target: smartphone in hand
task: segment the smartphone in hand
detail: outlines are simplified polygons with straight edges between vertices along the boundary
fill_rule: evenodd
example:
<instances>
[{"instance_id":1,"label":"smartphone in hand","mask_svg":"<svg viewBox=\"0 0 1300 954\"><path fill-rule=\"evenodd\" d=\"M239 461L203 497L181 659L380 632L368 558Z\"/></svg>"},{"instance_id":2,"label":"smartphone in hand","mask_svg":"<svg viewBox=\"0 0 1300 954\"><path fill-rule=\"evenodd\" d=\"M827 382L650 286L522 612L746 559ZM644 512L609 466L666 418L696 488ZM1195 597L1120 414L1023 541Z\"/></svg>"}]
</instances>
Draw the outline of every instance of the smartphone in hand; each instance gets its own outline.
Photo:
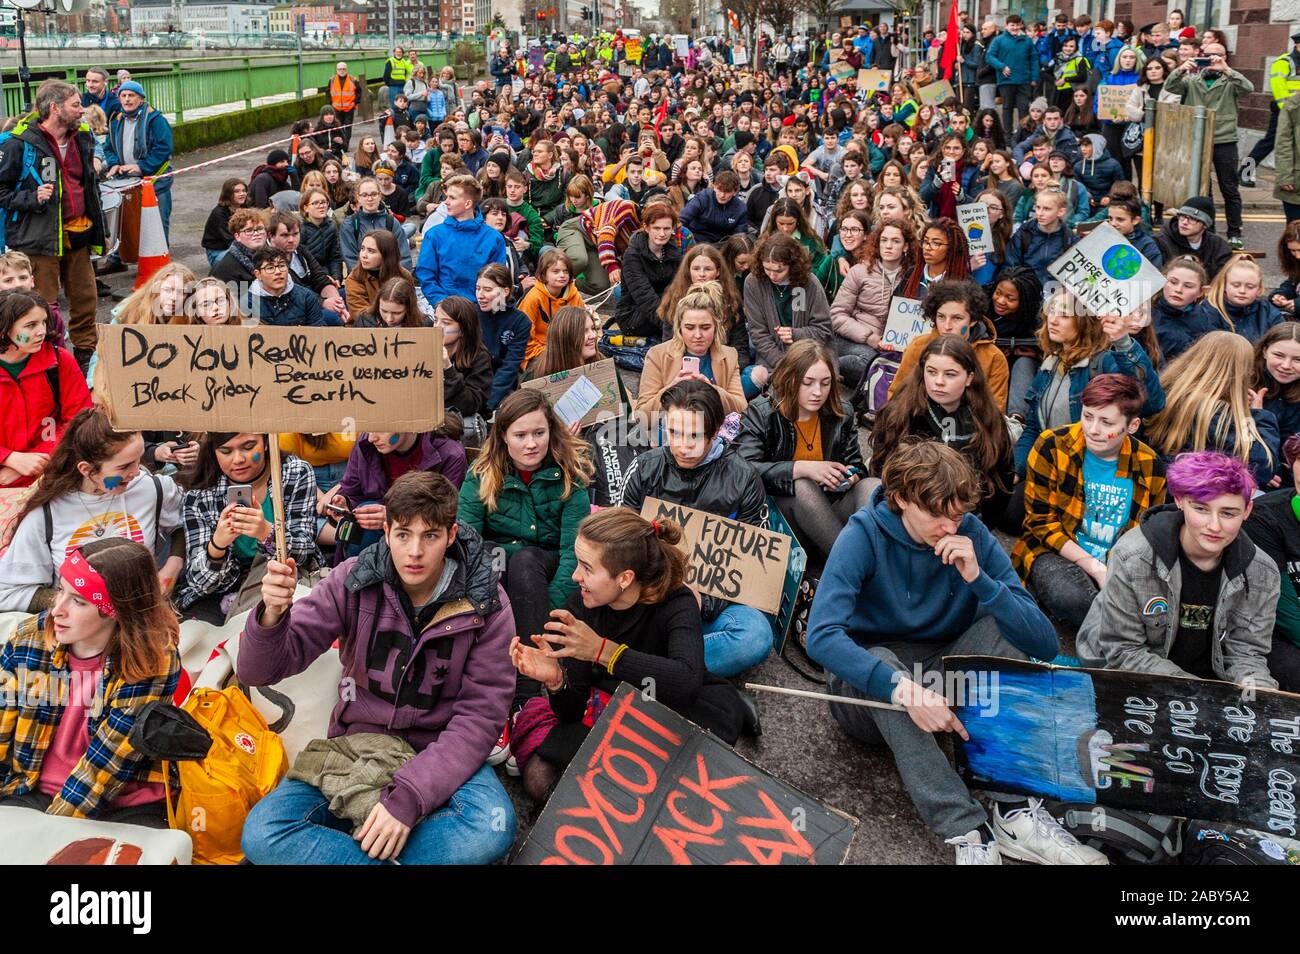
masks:
<instances>
[{"instance_id":1,"label":"smartphone in hand","mask_svg":"<svg viewBox=\"0 0 1300 954\"><path fill-rule=\"evenodd\" d=\"M253 498L252 486L248 484L233 484L228 488L227 495L227 506L249 507L253 506L252 502Z\"/></svg>"},{"instance_id":2,"label":"smartphone in hand","mask_svg":"<svg viewBox=\"0 0 1300 954\"><path fill-rule=\"evenodd\" d=\"M685 355L682 360L682 371L695 374L700 373L700 361L699 357L691 355Z\"/></svg>"}]
</instances>

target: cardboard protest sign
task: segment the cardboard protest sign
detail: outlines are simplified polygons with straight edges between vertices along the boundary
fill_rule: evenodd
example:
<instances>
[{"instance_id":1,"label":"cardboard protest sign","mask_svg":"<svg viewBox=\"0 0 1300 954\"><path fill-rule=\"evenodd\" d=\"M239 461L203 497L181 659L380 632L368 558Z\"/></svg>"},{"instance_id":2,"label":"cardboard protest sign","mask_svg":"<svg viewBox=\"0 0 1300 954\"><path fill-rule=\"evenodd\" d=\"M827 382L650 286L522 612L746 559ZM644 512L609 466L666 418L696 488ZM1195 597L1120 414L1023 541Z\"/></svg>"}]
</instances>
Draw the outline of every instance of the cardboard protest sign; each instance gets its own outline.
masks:
<instances>
[{"instance_id":1,"label":"cardboard protest sign","mask_svg":"<svg viewBox=\"0 0 1300 954\"><path fill-rule=\"evenodd\" d=\"M1232 822L1289 837L1297 836L1296 791L1300 781L1300 695L1261 689L1250 691L1226 682L1124 671L1076 669L989 657L947 657L944 667L964 690L955 710L970 734L970 741L959 745L961 767L973 786L1047 796L1060 800L1167 815Z\"/></svg>"},{"instance_id":2,"label":"cardboard protest sign","mask_svg":"<svg viewBox=\"0 0 1300 954\"><path fill-rule=\"evenodd\" d=\"M846 53L842 47L833 47L828 50L828 61L831 66L846 59Z\"/></svg>"},{"instance_id":3,"label":"cardboard protest sign","mask_svg":"<svg viewBox=\"0 0 1300 954\"><path fill-rule=\"evenodd\" d=\"M443 420L442 329L358 329L314 327L241 326L99 325L100 387L97 391L115 427L124 430L154 430L317 433L367 430L427 432Z\"/></svg>"},{"instance_id":4,"label":"cardboard protest sign","mask_svg":"<svg viewBox=\"0 0 1300 954\"><path fill-rule=\"evenodd\" d=\"M913 338L931 330L929 324L922 316L922 305L920 300L896 296L891 301L885 328L881 336L881 350L903 352Z\"/></svg>"},{"instance_id":5,"label":"cardboard protest sign","mask_svg":"<svg viewBox=\"0 0 1300 954\"><path fill-rule=\"evenodd\" d=\"M685 58L689 52L689 36L682 34L673 35L673 40L674 50L677 55Z\"/></svg>"},{"instance_id":6,"label":"cardboard protest sign","mask_svg":"<svg viewBox=\"0 0 1300 954\"><path fill-rule=\"evenodd\" d=\"M982 253L989 255L995 251L987 205L981 202L956 205L958 223L967 237L971 255Z\"/></svg>"},{"instance_id":7,"label":"cardboard protest sign","mask_svg":"<svg viewBox=\"0 0 1300 954\"><path fill-rule=\"evenodd\" d=\"M569 371L558 372L543 378L523 382L522 387L543 391L558 409L561 401L574 387L576 383L584 379L599 392L599 400L581 416L581 427L620 415L622 407L617 377L617 369L613 359L604 359Z\"/></svg>"},{"instance_id":8,"label":"cardboard protest sign","mask_svg":"<svg viewBox=\"0 0 1300 954\"><path fill-rule=\"evenodd\" d=\"M1097 88L1097 119L1102 120L1117 121L1122 122L1126 121L1126 108L1134 88L1133 86L1114 86L1102 85Z\"/></svg>"},{"instance_id":9,"label":"cardboard protest sign","mask_svg":"<svg viewBox=\"0 0 1300 954\"><path fill-rule=\"evenodd\" d=\"M619 865L844 864L857 824L856 819L834 811L750 763L712 735L625 683L608 702L513 861L514 865L583 864Z\"/></svg>"},{"instance_id":10,"label":"cardboard protest sign","mask_svg":"<svg viewBox=\"0 0 1300 954\"><path fill-rule=\"evenodd\" d=\"M683 539L679 546L687 555L687 585L701 593L740 603L770 614L780 612L791 546L790 538L783 534L652 497L646 497L640 515L648 520L666 517L678 523L683 528Z\"/></svg>"},{"instance_id":11,"label":"cardboard protest sign","mask_svg":"<svg viewBox=\"0 0 1300 954\"><path fill-rule=\"evenodd\" d=\"M738 67L747 65L749 61L748 53L746 47L736 44L733 48L733 65Z\"/></svg>"},{"instance_id":12,"label":"cardboard protest sign","mask_svg":"<svg viewBox=\"0 0 1300 954\"><path fill-rule=\"evenodd\" d=\"M831 63L829 71L830 77L840 84L846 83L855 76L855 72L852 66L844 61Z\"/></svg>"},{"instance_id":13,"label":"cardboard protest sign","mask_svg":"<svg viewBox=\"0 0 1300 954\"><path fill-rule=\"evenodd\" d=\"M768 513L768 530L790 537L791 549L781 594L779 611L770 616L774 632L774 651L779 654L789 633L792 621L796 614L796 607L807 564L807 553L799 542L796 534L776 505L770 496L767 501Z\"/></svg>"},{"instance_id":14,"label":"cardboard protest sign","mask_svg":"<svg viewBox=\"0 0 1300 954\"><path fill-rule=\"evenodd\" d=\"M955 94L949 81L940 79L916 88L917 98L924 104L934 107L939 106L950 98L954 98Z\"/></svg>"},{"instance_id":15,"label":"cardboard protest sign","mask_svg":"<svg viewBox=\"0 0 1300 954\"><path fill-rule=\"evenodd\" d=\"M629 60L625 59L618 64L618 74L622 77L631 77L635 69L635 65Z\"/></svg>"},{"instance_id":16,"label":"cardboard protest sign","mask_svg":"<svg viewBox=\"0 0 1300 954\"><path fill-rule=\"evenodd\" d=\"M642 45L640 39L629 39L625 46L625 58L633 63L640 63L642 56Z\"/></svg>"},{"instance_id":17,"label":"cardboard protest sign","mask_svg":"<svg viewBox=\"0 0 1300 954\"><path fill-rule=\"evenodd\" d=\"M1130 314L1142 302L1149 300L1163 288L1165 280L1161 272L1115 229L1107 223L1102 223L1048 266L1049 273L1063 284L1091 314Z\"/></svg>"},{"instance_id":18,"label":"cardboard protest sign","mask_svg":"<svg viewBox=\"0 0 1300 954\"><path fill-rule=\"evenodd\" d=\"M853 17L850 15L844 15L842 14L839 19L839 25L841 30L843 30L851 28L853 24Z\"/></svg>"},{"instance_id":19,"label":"cardboard protest sign","mask_svg":"<svg viewBox=\"0 0 1300 954\"><path fill-rule=\"evenodd\" d=\"M857 77L857 86L859 90L865 90L871 92L887 92L890 87L891 74L889 70L877 69L859 69Z\"/></svg>"}]
</instances>

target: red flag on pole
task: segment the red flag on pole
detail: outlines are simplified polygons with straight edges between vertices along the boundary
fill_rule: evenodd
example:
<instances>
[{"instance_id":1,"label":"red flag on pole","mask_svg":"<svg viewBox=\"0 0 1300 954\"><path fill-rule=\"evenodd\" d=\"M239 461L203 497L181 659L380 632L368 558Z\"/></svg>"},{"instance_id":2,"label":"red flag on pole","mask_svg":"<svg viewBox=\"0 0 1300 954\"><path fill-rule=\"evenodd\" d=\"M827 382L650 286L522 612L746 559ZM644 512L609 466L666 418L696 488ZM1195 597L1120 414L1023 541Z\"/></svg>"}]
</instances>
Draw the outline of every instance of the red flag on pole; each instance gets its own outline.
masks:
<instances>
[{"instance_id":1,"label":"red flag on pole","mask_svg":"<svg viewBox=\"0 0 1300 954\"><path fill-rule=\"evenodd\" d=\"M665 95L656 112L654 123L654 128L657 135L663 122L666 120L668 111L668 97Z\"/></svg>"},{"instance_id":2,"label":"red flag on pole","mask_svg":"<svg viewBox=\"0 0 1300 954\"><path fill-rule=\"evenodd\" d=\"M958 51L960 36L959 16L957 0L952 1L946 29L946 35L939 61L941 77L952 80L954 75L954 68Z\"/></svg>"}]
</instances>

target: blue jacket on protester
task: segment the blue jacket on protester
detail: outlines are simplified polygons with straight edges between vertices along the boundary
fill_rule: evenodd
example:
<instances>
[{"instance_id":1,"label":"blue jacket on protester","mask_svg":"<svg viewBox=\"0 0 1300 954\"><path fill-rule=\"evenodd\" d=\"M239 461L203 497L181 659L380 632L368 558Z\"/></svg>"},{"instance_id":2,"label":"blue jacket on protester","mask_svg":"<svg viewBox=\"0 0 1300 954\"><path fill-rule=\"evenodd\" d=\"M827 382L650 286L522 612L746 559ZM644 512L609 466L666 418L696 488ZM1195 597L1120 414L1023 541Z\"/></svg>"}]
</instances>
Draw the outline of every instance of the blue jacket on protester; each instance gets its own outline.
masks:
<instances>
[{"instance_id":1,"label":"blue jacket on protester","mask_svg":"<svg viewBox=\"0 0 1300 954\"><path fill-rule=\"evenodd\" d=\"M494 375L487 408L490 413L504 398L517 389L522 365L531 333L531 323L529 318L516 308L508 307L503 311L487 312L478 307L479 323L483 345L491 358Z\"/></svg>"},{"instance_id":2,"label":"blue jacket on protester","mask_svg":"<svg viewBox=\"0 0 1300 954\"><path fill-rule=\"evenodd\" d=\"M1146 352L1138 341L1130 336L1125 336L1092 360L1078 364L1068 370L1071 423L1081 420L1083 391L1094 375L1108 373L1121 373L1136 379L1145 389L1146 401L1140 414L1144 420L1164 409L1165 395L1158 376ZM1026 471L1028 457L1041 432L1047 429L1040 402L1051 385L1058 363L1049 358L1036 374L1026 394L1026 424L1014 450L1016 473L1023 476Z\"/></svg>"},{"instance_id":3,"label":"blue jacket on protester","mask_svg":"<svg viewBox=\"0 0 1300 954\"><path fill-rule=\"evenodd\" d=\"M1246 338L1254 345L1267 331L1284 320L1284 314L1261 295L1253 304L1245 306L1237 306L1225 301L1227 316L1232 323L1236 332ZM1214 307L1209 301L1203 299L1198 306L1213 311Z\"/></svg>"},{"instance_id":4,"label":"blue jacket on protester","mask_svg":"<svg viewBox=\"0 0 1300 954\"><path fill-rule=\"evenodd\" d=\"M1035 219L1029 219L1013 235L1006 248L1006 265L1032 268L1044 285L1052 279L1046 268L1058 257L1079 240L1077 235L1062 221L1055 233L1044 233L1039 227Z\"/></svg>"},{"instance_id":5,"label":"blue jacket on protester","mask_svg":"<svg viewBox=\"0 0 1300 954\"><path fill-rule=\"evenodd\" d=\"M1033 40L1026 33L1016 36L1003 32L994 38L988 48L985 58L986 63L995 70L998 86L1011 85L1032 84L1039 76L1039 63L1038 54ZM1003 69L1009 67L1011 71L1010 75L1003 75Z\"/></svg>"},{"instance_id":6,"label":"blue jacket on protester","mask_svg":"<svg viewBox=\"0 0 1300 954\"><path fill-rule=\"evenodd\" d=\"M695 194L683 207L680 217L681 223L690 229L698 242L716 244L734 234L746 231L748 227L746 202L736 194L725 206L718 204L714 188L706 188Z\"/></svg>"},{"instance_id":7,"label":"blue jacket on protester","mask_svg":"<svg viewBox=\"0 0 1300 954\"><path fill-rule=\"evenodd\" d=\"M1154 237L1144 224L1138 222L1127 239L1132 244L1158 269L1163 270L1164 266L1164 257Z\"/></svg>"},{"instance_id":8,"label":"blue jacket on protester","mask_svg":"<svg viewBox=\"0 0 1300 954\"><path fill-rule=\"evenodd\" d=\"M1121 39L1112 36L1107 42L1104 48L1099 48L1093 42L1090 55L1085 56L1093 66L1101 72L1103 84L1112 72L1116 62L1116 57L1125 44Z\"/></svg>"},{"instance_id":9,"label":"blue jacket on protester","mask_svg":"<svg viewBox=\"0 0 1300 954\"><path fill-rule=\"evenodd\" d=\"M1163 357L1166 364L1188 349L1194 342L1207 333L1217 330L1233 331L1220 313L1211 307L1201 307L1203 303L1199 301L1183 308L1174 307L1162 294L1155 299L1152 310L1152 321Z\"/></svg>"},{"instance_id":10,"label":"blue jacket on protester","mask_svg":"<svg viewBox=\"0 0 1300 954\"><path fill-rule=\"evenodd\" d=\"M501 233L486 224L477 212L474 218L462 221L450 217L431 229L422 241L414 274L431 306L448 297L461 296L474 302L477 274L482 267L493 262L507 264L505 240Z\"/></svg>"},{"instance_id":11,"label":"blue jacket on protester","mask_svg":"<svg viewBox=\"0 0 1300 954\"><path fill-rule=\"evenodd\" d=\"M81 95L81 104L85 109L93 105L101 108L104 112L107 119L111 120L115 114L122 109L115 90L106 89L102 99L97 99L88 91L83 91Z\"/></svg>"},{"instance_id":12,"label":"blue jacket on protester","mask_svg":"<svg viewBox=\"0 0 1300 954\"><path fill-rule=\"evenodd\" d=\"M1295 434L1300 433L1300 402L1289 402L1280 397L1266 398L1263 408L1273 413L1276 419L1279 431L1278 444L1279 448L1283 446L1288 438ZM1285 462L1280 460L1278 468L1279 472L1285 469Z\"/></svg>"},{"instance_id":13,"label":"blue jacket on protester","mask_svg":"<svg viewBox=\"0 0 1300 954\"><path fill-rule=\"evenodd\" d=\"M954 566L944 565L929 545L916 542L886 502L882 488L875 489L871 504L855 513L837 539L827 563L810 616L807 640L808 653L815 661L873 699L889 701L895 685L895 671L870 649L873 645L899 641L947 643L962 635L980 616L993 616L1003 637L1032 658L1051 659L1058 653L1056 630L1021 584L1004 550L974 513L965 514L956 533L971 539L981 572L973 583L967 584Z\"/></svg>"},{"instance_id":14,"label":"blue jacket on protester","mask_svg":"<svg viewBox=\"0 0 1300 954\"><path fill-rule=\"evenodd\" d=\"M142 103L135 114L140 118L135 127L134 155L143 177L155 176L166 169L172 156L173 146L173 131L165 116L147 103ZM120 109L110 121L107 138L104 144L106 168L122 164L123 147L122 138L126 114ZM154 181L154 193L170 191L174 177L169 176Z\"/></svg>"},{"instance_id":15,"label":"blue jacket on protester","mask_svg":"<svg viewBox=\"0 0 1300 954\"><path fill-rule=\"evenodd\" d=\"M255 281L250 288L251 315L260 323L281 326L342 326L342 321L338 316L322 309L318 295L306 286L294 283L291 276L289 286L282 295L273 297L265 294L259 281Z\"/></svg>"},{"instance_id":16,"label":"blue jacket on protester","mask_svg":"<svg viewBox=\"0 0 1300 954\"><path fill-rule=\"evenodd\" d=\"M1092 145L1093 155L1091 159L1080 159L1072 164L1075 178L1086 187L1094 201L1099 202L1109 194L1110 189L1115 182L1125 178L1120 163L1107 152L1104 137L1094 133L1085 137Z\"/></svg>"}]
</instances>

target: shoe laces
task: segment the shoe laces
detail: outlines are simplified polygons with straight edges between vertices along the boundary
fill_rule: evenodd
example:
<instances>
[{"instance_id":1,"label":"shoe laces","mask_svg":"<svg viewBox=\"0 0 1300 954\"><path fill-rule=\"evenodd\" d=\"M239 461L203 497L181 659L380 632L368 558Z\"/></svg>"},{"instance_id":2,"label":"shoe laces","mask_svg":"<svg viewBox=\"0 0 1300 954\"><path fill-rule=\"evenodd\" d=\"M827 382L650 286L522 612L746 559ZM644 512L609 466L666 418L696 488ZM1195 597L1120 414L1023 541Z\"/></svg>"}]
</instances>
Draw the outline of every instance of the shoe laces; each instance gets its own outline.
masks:
<instances>
[{"instance_id":1,"label":"shoe laces","mask_svg":"<svg viewBox=\"0 0 1300 954\"><path fill-rule=\"evenodd\" d=\"M1043 805L1041 799L1030 798L1028 807L1011 811L1005 816L1008 820L1019 815L1028 815L1033 821L1035 834L1043 834L1063 847L1077 847L1081 844L1076 837L1063 827Z\"/></svg>"},{"instance_id":2,"label":"shoe laces","mask_svg":"<svg viewBox=\"0 0 1300 954\"><path fill-rule=\"evenodd\" d=\"M958 861L987 861L990 855L990 850L993 845L992 841L986 842L982 840L976 840L980 837L972 832L968 834L946 839L944 843L957 847Z\"/></svg>"}]
</instances>

